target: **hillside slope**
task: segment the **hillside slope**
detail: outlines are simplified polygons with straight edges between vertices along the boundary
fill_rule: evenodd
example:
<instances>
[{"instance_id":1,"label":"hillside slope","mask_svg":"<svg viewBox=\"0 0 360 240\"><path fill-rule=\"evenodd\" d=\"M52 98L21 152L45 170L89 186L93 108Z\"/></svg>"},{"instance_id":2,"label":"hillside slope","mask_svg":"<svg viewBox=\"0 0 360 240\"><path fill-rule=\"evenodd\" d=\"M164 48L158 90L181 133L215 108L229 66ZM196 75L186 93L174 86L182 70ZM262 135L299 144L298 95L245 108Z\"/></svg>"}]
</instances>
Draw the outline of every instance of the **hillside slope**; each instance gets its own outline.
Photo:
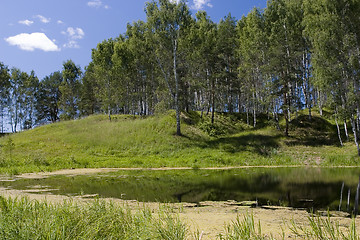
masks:
<instances>
[{"instance_id":1,"label":"hillside slope","mask_svg":"<svg viewBox=\"0 0 360 240\"><path fill-rule=\"evenodd\" d=\"M30 130L0 138L0 172L14 174L23 172L46 171L67 168L118 167L204 167L258 165L306 165L310 164L331 165L357 165L359 160L356 156L355 146L350 142L340 149L337 142L336 129L328 120L315 116L310 122L306 116L302 115L292 121L290 137L285 138L282 133L275 128L271 120L264 116L258 117L258 128L252 128L246 124L246 116L238 114L216 114L215 124L211 126L209 116L204 115L202 119L199 113L182 114L182 125L183 137L175 136L176 126L174 112L160 116L152 116L144 118L126 115L114 116L111 122L104 115L97 115L78 120L60 122L43 126Z\"/></svg>"}]
</instances>

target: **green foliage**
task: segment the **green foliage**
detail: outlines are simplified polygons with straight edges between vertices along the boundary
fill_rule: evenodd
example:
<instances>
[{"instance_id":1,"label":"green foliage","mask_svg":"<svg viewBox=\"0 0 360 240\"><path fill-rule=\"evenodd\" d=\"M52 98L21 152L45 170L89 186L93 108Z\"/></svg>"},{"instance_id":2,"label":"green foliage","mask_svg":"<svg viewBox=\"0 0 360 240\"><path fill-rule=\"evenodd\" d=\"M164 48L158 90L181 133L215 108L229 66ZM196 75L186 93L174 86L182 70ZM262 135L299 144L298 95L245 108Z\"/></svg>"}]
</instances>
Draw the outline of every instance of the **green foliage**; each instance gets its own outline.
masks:
<instances>
[{"instance_id":1,"label":"green foliage","mask_svg":"<svg viewBox=\"0 0 360 240\"><path fill-rule=\"evenodd\" d=\"M63 63L63 69L62 74L63 80L60 85L59 89L61 93L59 104L62 110L61 119L67 120L74 119L77 115L78 107L78 103L80 84L80 78L82 73L80 67L75 65L75 64L71 59Z\"/></svg>"},{"instance_id":2,"label":"green foliage","mask_svg":"<svg viewBox=\"0 0 360 240\"><path fill-rule=\"evenodd\" d=\"M224 135L226 130L226 127L218 123L211 124L210 122L205 121L199 124L199 129L200 129L206 133L210 136L212 136L212 137Z\"/></svg>"},{"instance_id":3,"label":"green foliage","mask_svg":"<svg viewBox=\"0 0 360 240\"><path fill-rule=\"evenodd\" d=\"M154 0L146 4L147 26L148 27L147 32L153 48L153 55L157 63L163 79L173 100L176 113L176 122L177 126L176 131L176 135L180 136L182 135L180 126L181 122L180 117L181 108L180 103L180 89L183 81L179 72L181 68L185 68L184 56L186 52L186 44L183 44L188 36L190 27L193 20L186 2L182 0L177 3L167 0L154 1Z\"/></svg>"},{"instance_id":4,"label":"green foliage","mask_svg":"<svg viewBox=\"0 0 360 240\"><path fill-rule=\"evenodd\" d=\"M89 66L87 73L88 80L92 79L94 90L94 95L102 104L102 110L110 115L111 113L110 109L115 105L118 90L120 96L119 85L115 79L114 69L120 63L117 63L119 56L119 54L114 54L120 52L123 56L129 53L124 49L119 48L124 44L120 39L115 46L115 41L110 39L98 44L96 48L92 50L92 62ZM118 71L122 71L124 69L119 68ZM121 73L117 76L123 77Z\"/></svg>"},{"instance_id":5,"label":"green foliage","mask_svg":"<svg viewBox=\"0 0 360 240\"><path fill-rule=\"evenodd\" d=\"M59 116L59 104L61 95L60 88L63 81L62 74L59 72L55 72L48 76L47 76L40 82L38 91L36 95L36 102L37 120L40 121L44 120L48 121L55 122L60 119Z\"/></svg>"},{"instance_id":6,"label":"green foliage","mask_svg":"<svg viewBox=\"0 0 360 240\"><path fill-rule=\"evenodd\" d=\"M6 94L6 101L7 105L8 115L13 133L21 129L29 129L33 127L35 123L35 108L36 100L35 96L37 91L39 82L33 70L30 75L25 72L21 72L18 68L13 68L11 71L10 85L8 89L4 89L4 93ZM4 117L3 112L1 112L2 117ZM2 106L2 111L4 110L4 106Z\"/></svg>"}]
</instances>

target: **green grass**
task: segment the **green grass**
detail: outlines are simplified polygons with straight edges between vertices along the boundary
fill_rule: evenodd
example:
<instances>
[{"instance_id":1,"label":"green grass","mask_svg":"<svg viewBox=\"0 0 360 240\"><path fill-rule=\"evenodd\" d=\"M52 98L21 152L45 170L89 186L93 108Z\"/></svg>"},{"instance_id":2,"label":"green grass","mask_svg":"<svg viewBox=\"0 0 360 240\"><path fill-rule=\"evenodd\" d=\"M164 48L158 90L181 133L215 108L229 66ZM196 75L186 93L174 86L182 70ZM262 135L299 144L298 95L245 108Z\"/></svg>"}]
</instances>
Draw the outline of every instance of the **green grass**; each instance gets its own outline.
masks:
<instances>
[{"instance_id":1,"label":"green grass","mask_svg":"<svg viewBox=\"0 0 360 240\"><path fill-rule=\"evenodd\" d=\"M141 208L135 212L125 206L123 207L97 200L93 202L80 205L73 202L65 202L62 204L51 204L47 202L30 201L26 198L16 199L0 197L0 239L12 240L33 239L137 239L156 239L179 240L186 239L187 235L187 229L185 224L181 223L178 217L165 211L159 211L158 215L153 214L149 209Z\"/></svg>"},{"instance_id":2,"label":"green grass","mask_svg":"<svg viewBox=\"0 0 360 240\"><path fill-rule=\"evenodd\" d=\"M214 126L210 122L210 115L200 118L200 114L196 112L182 115L182 127L183 137L175 136L176 126L174 111L164 115L145 117L125 115L113 116L113 121L109 121L105 115L97 115L78 120L59 122L19 133L0 137L0 173L16 174L26 172L50 171L68 168L129 167L180 167L184 166L197 168L204 167L229 166L264 165L302 165L306 164L335 165L358 165L359 159L356 155L356 148L352 142L347 142L344 147L338 147L336 129L331 119L322 118L315 114L312 121L307 120L306 116L301 114L291 122L290 137L285 138L282 132L276 130L271 120L264 115L258 116L258 125L255 129L246 124L246 116L241 114L233 114L217 113Z\"/></svg>"},{"instance_id":3,"label":"green grass","mask_svg":"<svg viewBox=\"0 0 360 240\"><path fill-rule=\"evenodd\" d=\"M189 228L179 217L177 211L169 206L159 206L159 210L154 211L142 206L136 208L99 200L88 202L78 203L71 201L66 201L57 204L32 200L25 198L7 198L0 196L0 240L45 239L155 239L173 240L201 239L201 235L196 228L194 233L190 232ZM355 220L348 226L341 226L338 222L316 216L310 216L307 223L300 225L293 220L288 226L296 239L332 239L355 240L359 239L355 225ZM257 224L252 214L248 213L237 217L235 220L224 226L224 231L218 234L216 240L249 239L258 240L275 239L271 233L263 233L260 220ZM285 239L284 233L282 239Z\"/></svg>"}]
</instances>

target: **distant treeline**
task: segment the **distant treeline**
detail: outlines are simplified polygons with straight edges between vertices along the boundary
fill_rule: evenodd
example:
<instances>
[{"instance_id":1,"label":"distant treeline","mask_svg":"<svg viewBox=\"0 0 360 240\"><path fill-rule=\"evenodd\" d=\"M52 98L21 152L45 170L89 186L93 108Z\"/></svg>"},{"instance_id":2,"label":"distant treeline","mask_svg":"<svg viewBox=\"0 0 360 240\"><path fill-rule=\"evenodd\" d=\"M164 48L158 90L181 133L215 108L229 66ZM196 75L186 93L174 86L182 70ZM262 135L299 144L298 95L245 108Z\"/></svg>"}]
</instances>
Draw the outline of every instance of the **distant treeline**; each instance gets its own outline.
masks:
<instances>
[{"instance_id":1,"label":"distant treeline","mask_svg":"<svg viewBox=\"0 0 360 240\"><path fill-rule=\"evenodd\" d=\"M349 122L356 141L359 135L360 99L360 0L269 0L266 9L254 9L238 21L229 14L218 23L214 23L203 10L192 15L185 2L174 3L168 0L147 2L145 9L147 20L127 24L127 32L114 39L105 40L92 50L92 60L83 72L71 59L64 63L62 71L54 73L39 81L33 72L27 74L15 68L10 70L1 63L1 92L0 109L2 119L9 119L13 131L30 128L39 122L46 121L56 122L60 119L72 119L96 113L108 113L110 120L112 114L132 114L147 115L173 108L177 111L178 134L180 134L180 111L196 110L211 114L215 111L226 112L246 112L250 116L248 122L256 127L256 116L260 113L268 113L277 123L280 115L285 118L284 132L287 136L292 113L307 107L311 119L311 109L316 106L321 112L324 106L332 109L337 124Z\"/></svg>"}]
</instances>

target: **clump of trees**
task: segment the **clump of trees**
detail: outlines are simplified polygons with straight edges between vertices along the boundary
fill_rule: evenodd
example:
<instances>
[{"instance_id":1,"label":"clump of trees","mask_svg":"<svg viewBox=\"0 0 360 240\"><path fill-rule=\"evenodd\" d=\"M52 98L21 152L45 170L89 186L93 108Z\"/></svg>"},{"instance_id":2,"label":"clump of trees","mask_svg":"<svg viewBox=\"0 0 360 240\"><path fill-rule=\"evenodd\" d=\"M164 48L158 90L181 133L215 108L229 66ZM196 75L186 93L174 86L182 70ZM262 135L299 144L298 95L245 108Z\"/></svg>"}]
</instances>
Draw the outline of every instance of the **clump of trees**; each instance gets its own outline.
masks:
<instances>
[{"instance_id":1,"label":"clump of trees","mask_svg":"<svg viewBox=\"0 0 360 240\"><path fill-rule=\"evenodd\" d=\"M71 119L96 113L107 113L110 121L112 114L131 114L148 115L168 109L176 109L177 134L181 136L180 111L196 110L206 114L211 114L214 123L214 111L247 113L247 122L255 127L259 113L265 113L272 117L280 129L278 122L280 113L285 119L284 135L288 135L290 119L300 110L307 107L310 120L313 107L319 108L321 114L324 106L332 108L337 125L344 124L347 137L349 121L360 156L360 150L358 141L360 130L360 19L357 15L360 11L360 0L269 0L265 10L254 8L249 14L238 21L229 14L218 23L214 23L204 10L192 15L185 1L154 0L146 4L146 21L138 21L127 25L127 31L116 38L105 40L92 50L92 61L83 71L70 60L64 63L62 72L55 72L41 81L37 79L34 73L26 74L17 69L8 69L4 64L0 64L0 111L2 119L9 118L13 131L30 128L39 121L57 121L61 119ZM342 144L341 134L339 129L339 140Z\"/></svg>"}]
</instances>

